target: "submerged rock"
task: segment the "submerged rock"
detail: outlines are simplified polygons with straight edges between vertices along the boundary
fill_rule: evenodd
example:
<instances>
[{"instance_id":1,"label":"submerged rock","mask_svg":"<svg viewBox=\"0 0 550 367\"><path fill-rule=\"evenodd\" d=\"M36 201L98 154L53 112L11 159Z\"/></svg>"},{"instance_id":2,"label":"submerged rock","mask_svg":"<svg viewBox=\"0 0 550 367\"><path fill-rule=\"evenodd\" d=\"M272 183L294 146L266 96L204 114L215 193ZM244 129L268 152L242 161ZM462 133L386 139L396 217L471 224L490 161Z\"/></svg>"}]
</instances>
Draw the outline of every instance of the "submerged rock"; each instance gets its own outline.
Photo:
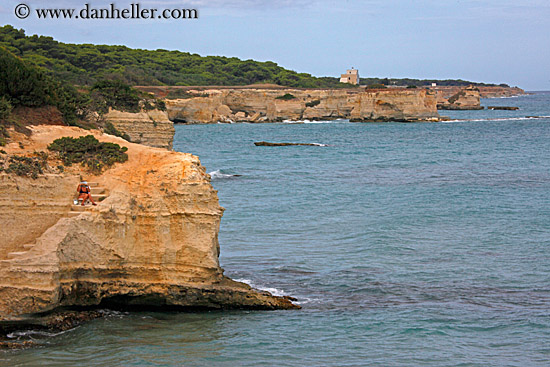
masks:
<instances>
[{"instance_id":1,"label":"submerged rock","mask_svg":"<svg viewBox=\"0 0 550 367\"><path fill-rule=\"evenodd\" d=\"M487 109L490 110L519 110L519 107L500 106L488 106Z\"/></svg>"},{"instance_id":2,"label":"submerged rock","mask_svg":"<svg viewBox=\"0 0 550 367\"><path fill-rule=\"evenodd\" d=\"M255 142L253 143L257 146L272 146L270 147L277 146L325 146L321 144L311 143L274 143L262 141L260 142Z\"/></svg>"},{"instance_id":3,"label":"submerged rock","mask_svg":"<svg viewBox=\"0 0 550 367\"><path fill-rule=\"evenodd\" d=\"M69 330L85 322L98 318L103 317L106 312L102 310L81 310L77 311L71 310L58 310L60 311L50 313L21 319L16 321L0 323L0 349L22 349L34 346L35 342L32 335L37 333L41 334L45 333L54 334Z\"/></svg>"}]
</instances>

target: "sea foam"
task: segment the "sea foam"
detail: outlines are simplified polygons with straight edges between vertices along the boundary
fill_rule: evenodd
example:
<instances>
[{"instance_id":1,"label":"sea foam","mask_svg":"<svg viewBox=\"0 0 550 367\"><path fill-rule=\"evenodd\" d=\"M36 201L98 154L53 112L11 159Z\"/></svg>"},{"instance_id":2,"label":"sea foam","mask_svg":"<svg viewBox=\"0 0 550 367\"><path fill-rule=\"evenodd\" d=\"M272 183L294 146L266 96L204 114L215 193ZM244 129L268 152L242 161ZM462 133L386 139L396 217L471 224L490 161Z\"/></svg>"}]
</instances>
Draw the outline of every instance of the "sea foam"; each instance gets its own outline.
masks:
<instances>
[{"instance_id":1,"label":"sea foam","mask_svg":"<svg viewBox=\"0 0 550 367\"><path fill-rule=\"evenodd\" d=\"M241 175L230 174L222 173L221 170L215 170L217 171L210 172L209 175L210 175L212 179L224 179L236 177L240 177Z\"/></svg>"},{"instance_id":2,"label":"sea foam","mask_svg":"<svg viewBox=\"0 0 550 367\"><path fill-rule=\"evenodd\" d=\"M283 297L284 296L288 296L288 294L283 290L271 287L266 287L260 286L254 283L249 279L235 279L235 281L247 284L253 288L262 291L266 291L270 293L275 296Z\"/></svg>"}]
</instances>

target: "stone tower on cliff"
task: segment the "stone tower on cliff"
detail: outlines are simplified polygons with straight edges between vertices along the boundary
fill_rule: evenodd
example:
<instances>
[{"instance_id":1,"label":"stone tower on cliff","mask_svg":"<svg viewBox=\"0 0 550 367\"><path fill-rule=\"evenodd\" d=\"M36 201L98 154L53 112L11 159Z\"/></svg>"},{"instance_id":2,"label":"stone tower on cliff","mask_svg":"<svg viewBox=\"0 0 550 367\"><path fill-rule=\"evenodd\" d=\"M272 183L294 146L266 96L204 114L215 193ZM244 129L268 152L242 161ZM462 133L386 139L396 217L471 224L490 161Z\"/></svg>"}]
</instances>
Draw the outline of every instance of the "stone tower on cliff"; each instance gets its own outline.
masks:
<instances>
[{"instance_id":1,"label":"stone tower on cliff","mask_svg":"<svg viewBox=\"0 0 550 367\"><path fill-rule=\"evenodd\" d=\"M359 77L358 70L353 68L351 70L347 70L346 74L341 74L340 82L343 83L348 83L356 85L360 84L359 83Z\"/></svg>"}]
</instances>

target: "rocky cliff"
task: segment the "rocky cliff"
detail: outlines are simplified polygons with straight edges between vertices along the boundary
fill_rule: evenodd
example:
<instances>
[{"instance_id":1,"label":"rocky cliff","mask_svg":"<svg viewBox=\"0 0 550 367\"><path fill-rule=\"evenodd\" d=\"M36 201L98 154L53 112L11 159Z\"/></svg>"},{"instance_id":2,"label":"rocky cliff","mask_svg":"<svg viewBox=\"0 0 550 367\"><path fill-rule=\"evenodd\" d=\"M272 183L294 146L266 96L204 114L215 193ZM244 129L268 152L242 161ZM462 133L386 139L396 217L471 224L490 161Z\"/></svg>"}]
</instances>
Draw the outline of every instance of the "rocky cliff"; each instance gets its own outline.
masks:
<instances>
[{"instance_id":1,"label":"rocky cliff","mask_svg":"<svg viewBox=\"0 0 550 367\"><path fill-rule=\"evenodd\" d=\"M217 235L223 210L219 205L217 195L197 157L190 155L129 143L121 139L93 132L99 140L115 142L128 148L129 160L96 177L85 176L104 188L105 198L97 207L73 207L74 191L83 172L80 167L71 166L62 173L41 175L36 179L18 177L4 172L0 173L0 220L3 229L0 241L0 321L25 319L27 315L70 306L131 306L191 308L242 308L261 309L296 308L289 300L251 289L248 285L230 280L224 276L218 262L219 248ZM4 147L7 155L43 151L53 140L62 136L81 136L91 133L74 127L52 126L33 126L31 137L21 137ZM50 164L57 164L50 155Z\"/></svg>"},{"instance_id":2,"label":"rocky cliff","mask_svg":"<svg viewBox=\"0 0 550 367\"><path fill-rule=\"evenodd\" d=\"M483 98L493 98L512 97L527 94L523 89L516 87L493 87L479 86L480 92L480 96Z\"/></svg>"},{"instance_id":3,"label":"rocky cliff","mask_svg":"<svg viewBox=\"0 0 550 367\"><path fill-rule=\"evenodd\" d=\"M435 93L423 90L384 89L365 91L333 90L263 89L210 89L198 91L190 90L188 99L166 99L166 105L169 119L175 122L194 123L238 122L277 122L287 120L319 120L345 118L354 121L437 121L439 117L436 107Z\"/></svg>"},{"instance_id":4,"label":"rocky cliff","mask_svg":"<svg viewBox=\"0 0 550 367\"><path fill-rule=\"evenodd\" d=\"M461 90L453 95L447 99L443 98L441 92L438 92L437 104L437 108L443 110L476 110L483 109L480 103L480 92L478 88L474 86L470 86Z\"/></svg>"},{"instance_id":5,"label":"rocky cliff","mask_svg":"<svg viewBox=\"0 0 550 367\"><path fill-rule=\"evenodd\" d=\"M476 86L479 90L481 98L496 98L517 96L526 94L524 90L520 88L516 87L487 86ZM465 88L462 86L439 86L432 88L428 87L441 94L441 97L446 99L459 92Z\"/></svg>"},{"instance_id":6,"label":"rocky cliff","mask_svg":"<svg viewBox=\"0 0 550 367\"><path fill-rule=\"evenodd\" d=\"M128 134L132 142L143 144L148 146L168 149L172 149L173 139L175 131L172 121L169 120L166 112L158 110L143 111L139 113L123 112L116 110L110 109L108 113L104 116L106 122L111 122L115 128L124 133Z\"/></svg>"}]
</instances>

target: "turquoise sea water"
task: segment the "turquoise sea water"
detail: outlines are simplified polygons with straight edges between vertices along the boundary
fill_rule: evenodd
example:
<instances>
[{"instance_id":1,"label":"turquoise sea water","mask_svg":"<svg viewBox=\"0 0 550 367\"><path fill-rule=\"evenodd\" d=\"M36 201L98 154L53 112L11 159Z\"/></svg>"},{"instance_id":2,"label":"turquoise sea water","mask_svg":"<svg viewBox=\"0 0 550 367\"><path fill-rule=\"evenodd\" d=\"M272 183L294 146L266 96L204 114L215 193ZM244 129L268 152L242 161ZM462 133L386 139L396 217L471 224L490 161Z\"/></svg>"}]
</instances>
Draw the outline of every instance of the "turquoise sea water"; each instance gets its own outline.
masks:
<instances>
[{"instance_id":1,"label":"turquoise sea water","mask_svg":"<svg viewBox=\"0 0 550 367\"><path fill-rule=\"evenodd\" d=\"M0 353L0 365L23 366L356 366L550 366L550 117L527 120L525 116L550 116L550 92L514 98L483 100L484 105L520 106L520 111L441 111L454 120L444 123L350 123L346 121L298 124L253 124L176 126L175 150L196 153L212 176L222 205L226 208L220 229L221 263L227 275L275 293L295 296L304 309L296 311L252 312L245 311L182 313L116 313L58 335L32 334L41 345L34 349ZM255 147L253 141L317 143L327 146Z\"/></svg>"}]
</instances>

